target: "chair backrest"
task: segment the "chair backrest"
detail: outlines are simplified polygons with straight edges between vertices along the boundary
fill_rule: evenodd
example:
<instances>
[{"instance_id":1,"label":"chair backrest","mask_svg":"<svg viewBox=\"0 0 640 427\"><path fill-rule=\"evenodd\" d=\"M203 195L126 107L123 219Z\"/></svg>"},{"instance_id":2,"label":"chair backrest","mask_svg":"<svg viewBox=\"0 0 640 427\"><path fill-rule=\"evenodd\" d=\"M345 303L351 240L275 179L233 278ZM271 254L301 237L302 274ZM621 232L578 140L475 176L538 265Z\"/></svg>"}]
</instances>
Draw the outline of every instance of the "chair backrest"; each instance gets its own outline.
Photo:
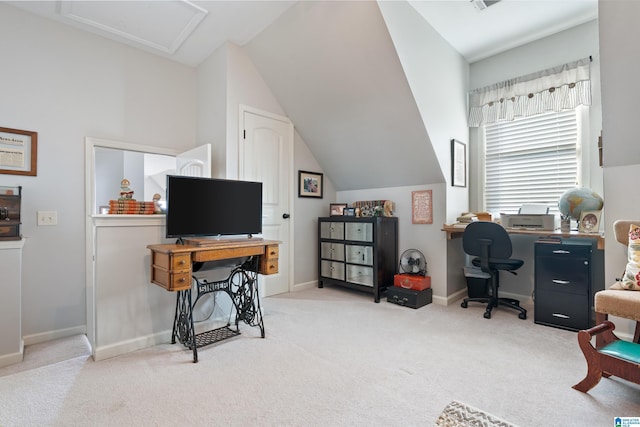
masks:
<instances>
[{"instance_id":1,"label":"chair backrest","mask_svg":"<svg viewBox=\"0 0 640 427\"><path fill-rule=\"evenodd\" d=\"M490 258L506 259L510 258L512 254L512 245L510 237L505 229L499 224L493 222L483 221L469 223L465 229L463 236L463 249L466 254L479 257L482 256L482 240L486 241L490 239Z\"/></svg>"},{"instance_id":2,"label":"chair backrest","mask_svg":"<svg viewBox=\"0 0 640 427\"><path fill-rule=\"evenodd\" d=\"M618 220L614 222L614 233L617 241L621 243L625 246L628 246L628 241L630 225L633 224L640 226L640 220Z\"/></svg>"}]
</instances>

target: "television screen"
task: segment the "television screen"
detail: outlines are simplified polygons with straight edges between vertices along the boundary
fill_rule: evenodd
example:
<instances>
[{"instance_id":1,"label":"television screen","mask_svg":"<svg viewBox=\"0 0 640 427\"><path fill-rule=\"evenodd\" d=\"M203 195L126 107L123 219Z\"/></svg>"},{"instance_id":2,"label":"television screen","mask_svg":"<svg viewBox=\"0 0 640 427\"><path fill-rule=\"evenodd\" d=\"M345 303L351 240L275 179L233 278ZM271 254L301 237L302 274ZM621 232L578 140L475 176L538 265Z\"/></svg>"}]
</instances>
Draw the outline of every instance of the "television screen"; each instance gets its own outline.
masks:
<instances>
[{"instance_id":1,"label":"television screen","mask_svg":"<svg viewBox=\"0 0 640 427\"><path fill-rule=\"evenodd\" d=\"M167 201L166 222L166 237L197 236L240 235L253 235L262 233L262 183L257 182L168 175L167 179L166 196Z\"/></svg>"}]
</instances>

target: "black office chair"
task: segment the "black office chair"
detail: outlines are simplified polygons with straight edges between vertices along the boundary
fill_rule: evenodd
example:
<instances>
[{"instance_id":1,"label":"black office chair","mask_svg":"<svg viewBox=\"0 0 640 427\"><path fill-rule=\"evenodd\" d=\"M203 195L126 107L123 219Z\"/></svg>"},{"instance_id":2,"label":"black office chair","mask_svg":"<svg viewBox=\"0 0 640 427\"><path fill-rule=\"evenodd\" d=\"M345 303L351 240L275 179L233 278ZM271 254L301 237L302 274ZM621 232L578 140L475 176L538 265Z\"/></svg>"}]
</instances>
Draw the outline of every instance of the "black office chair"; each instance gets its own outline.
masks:
<instances>
[{"instance_id":1,"label":"black office chair","mask_svg":"<svg viewBox=\"0 0 640 427\"><path fill-rule=\"evenodd\" d=\"M483 317L490 319L493 307L504 306L514 309L520 312L518 316L521 319L526 319L526 309L522 308L518 300L507 298L499 298L498 294L499 282L499 271L503 270L514 274L524 264L523 260L511 259L512 247L510 236L502 226L496 223L484 221L471 222L466 228L463 235L463 247L465 254L477 257L472 260L472 264L491 276L491 294L486 296L474 298L465 298L461 304L462 308L467 308L469 302L475 302L488 303Z\"/></svg>"}]
</instances>

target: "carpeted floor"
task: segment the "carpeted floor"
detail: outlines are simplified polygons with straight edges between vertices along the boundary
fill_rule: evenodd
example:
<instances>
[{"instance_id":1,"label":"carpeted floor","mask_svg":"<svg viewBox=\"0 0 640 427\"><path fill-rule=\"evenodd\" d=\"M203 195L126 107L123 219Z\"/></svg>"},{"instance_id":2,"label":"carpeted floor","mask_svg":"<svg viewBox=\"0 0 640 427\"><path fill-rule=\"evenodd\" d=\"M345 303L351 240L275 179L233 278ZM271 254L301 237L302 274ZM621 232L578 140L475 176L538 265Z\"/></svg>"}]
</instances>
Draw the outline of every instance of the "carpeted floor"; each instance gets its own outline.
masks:
<instances>
[{"instance_id":1,"label":"carpeted floor","mask_svg":"<svg viewBox=\"0 0 640 427\"><path fill-rule=\"evenodd\" d=\"M193 364L190 352L179 345L163 344L96 363L84 353L68 360L9 374L0 369L0 374L0 420L1 426L174 426L178 425L229 426L433 426L452 400L480 410L492 417L519 426L612 426L614 417L640 415L640 387L618 379L605 379L587 395L570 388L584 377L587 368L577 344L576 333L533 324L533 313L523 322L512 311L497 310L491 319L484 319L481 305L461 309L458 303L447 307L431 304L417 310L383 302L375 304L369 295L340 288L326 287L263 299L266 339L259 338L259 329L241 325L242 335L199 350L199 363Z\"/></svg>"}]
</instances>

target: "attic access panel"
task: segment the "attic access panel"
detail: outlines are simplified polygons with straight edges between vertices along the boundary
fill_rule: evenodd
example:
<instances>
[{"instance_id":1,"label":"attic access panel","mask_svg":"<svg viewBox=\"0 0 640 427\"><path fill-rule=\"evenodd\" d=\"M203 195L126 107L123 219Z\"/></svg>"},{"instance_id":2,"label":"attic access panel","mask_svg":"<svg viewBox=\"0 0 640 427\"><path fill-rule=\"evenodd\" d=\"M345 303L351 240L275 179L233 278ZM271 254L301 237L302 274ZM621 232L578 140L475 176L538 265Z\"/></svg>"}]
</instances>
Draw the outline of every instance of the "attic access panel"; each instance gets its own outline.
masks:
<instances>
[{"instance_id":1,"label":"attic access panel","mask_svg":"<svg viewBox=\"0 0 640 427\"><path fill-rule=\"evenodd\" d=\"M191 34L207 14L207 10L203 9L188 1L182 0L173 0L169 1L89 1L85 2L71 1L62 1L60 7L60 15L68 19L81 28L129 44L138 44L158 50L164 53L173 54Z\"/></svg>"}]
</instances>

